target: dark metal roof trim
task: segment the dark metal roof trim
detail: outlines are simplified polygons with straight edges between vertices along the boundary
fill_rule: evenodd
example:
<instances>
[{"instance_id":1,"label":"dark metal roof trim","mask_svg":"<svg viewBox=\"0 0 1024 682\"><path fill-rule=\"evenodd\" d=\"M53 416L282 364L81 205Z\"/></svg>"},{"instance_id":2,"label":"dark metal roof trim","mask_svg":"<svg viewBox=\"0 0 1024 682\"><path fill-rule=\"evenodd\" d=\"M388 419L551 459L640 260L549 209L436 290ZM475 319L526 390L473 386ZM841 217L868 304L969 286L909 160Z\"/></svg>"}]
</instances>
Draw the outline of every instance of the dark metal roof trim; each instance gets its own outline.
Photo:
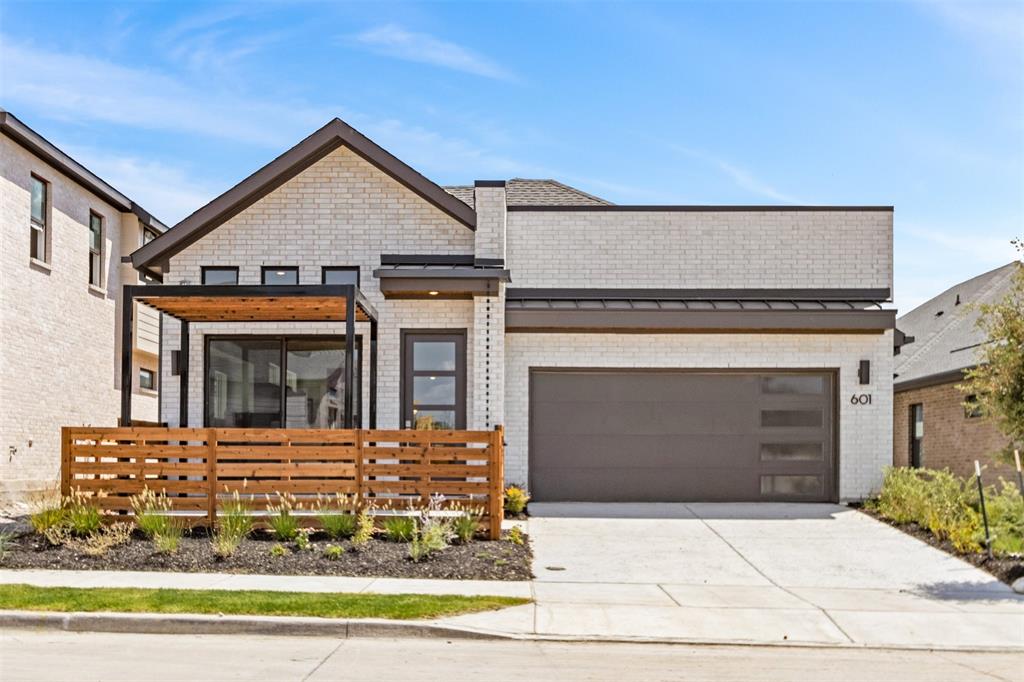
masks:
<instances>
[{"instance_id":1,"label":"dark metal roof trim","mask_svg":"<svg viewBox=\"0 0 1024 682\"><path fill-rule=\"evenodd\" d=\"M183 220L163 235L132 253L133 265L138 268L166 260L259 200L338 148L345 146L450 216L475 231L476 222L475 211L340 119L335 118L286 152Z\"/></svg>"},{"instance_id":2,"label":"dark metal roof trim","mask_svg":"<svg viewBox=\"0 0 1024 682\"><path fill-rule=\"evenodd\" d=\"M502 188L506 187L506 180L476 180L474 184L475 187L486 188Z\"/></svg>"},{"instance_id":3,"label":"dark metal roof trim","mask_svg":"<svg viewBox=\"0 0 1024 682\"><path fill-rule=\"evenodd\" d=\"M788 212L835 211L893 212L895 207L888 205L850 205L816 206L801 205L797 206L774 205L612 205L508 205L507 211L584 212L592 211L599 212Z\"/></svg>"},{"instance_id":4,"label":"dark metal roof trim","mask_svg":"<svg viewBox=\"0 0 1024 682\"><path fill-rule=\"evenodd\" d=\"M438 277L382 278L379 283L381 293L388 299L466 299L483 295L492 296L498 293L500 279L491 277Z\"/></svg>"},{"instance_id":5,"label":"dark metal roof trim","mask_svg":"<svg viewBox=\"0 0 1024 682\"><path fill-rule=\"evenodd\" d=\"M875 303L889 300L891 293L888 288L870 289L759 289L749 288L695 289L655 289L651 288L627 289L601 288L508 288L506 292L506 299L581 300L748 300L799 300L822 301L828 300L870 302Z\"/></svg>"},{"instance_id":6,"label":"dark metal roof trim","mask_svg":"<svg viewBox=\"0 0 1024 682\"><path fill-rule=\"evenodd\" d=\"M506 307L505 327L508 333L539 333L578 332L601 333L757 333L766 332L789 333L881 333L895 327L895 311L888 310L610 310L519 309Z\"/></svg>"},{"instance_id":7,"label":"dark metal roof trim","mask_svg":"<svg viewBox=\"0 0 1024 682\"><path fill-rule=\"evenodd\" d=\"M500 268L454 265L452 266L386 266L374 270L373 275L380 279L472 279L510 281L510 270Z\"/></svg>"},{"instance_id":8,"label":"dark metal roof trim","mask_svg":"<svg viewBox=\"0 0 1024 682\"><path fill-rule=\"evenodd\" d=\"M902 392L950 383L963 381L965 372L974 367L973 365L968 367L957 369L947 371L913 379L902 382L894 381L893 388L894 392Z\"/></svg>"},{"instance_id":9,"label":"dark metal roof trim","mask_svg":"<svg viewBox=\"0 0 1024 682\"><path fill-rule=\"evenodd\" d=\"M167 229L165 225L112 186L103 180L24 123L8 111L0 109L0 130L17 143L86 189L123 212L134 213L144 225L161 232Z\"/></svg>"},{"instance_id":10,"label":"dark metal roof trim","mask_svg":"<svg viewBox=\"0 0 1024 682\"><path fill-rule=\"evenodd\" d=\"M474 254L381 254L380 259L381 265L474 265Z\"/></svg>"}]
</instances>

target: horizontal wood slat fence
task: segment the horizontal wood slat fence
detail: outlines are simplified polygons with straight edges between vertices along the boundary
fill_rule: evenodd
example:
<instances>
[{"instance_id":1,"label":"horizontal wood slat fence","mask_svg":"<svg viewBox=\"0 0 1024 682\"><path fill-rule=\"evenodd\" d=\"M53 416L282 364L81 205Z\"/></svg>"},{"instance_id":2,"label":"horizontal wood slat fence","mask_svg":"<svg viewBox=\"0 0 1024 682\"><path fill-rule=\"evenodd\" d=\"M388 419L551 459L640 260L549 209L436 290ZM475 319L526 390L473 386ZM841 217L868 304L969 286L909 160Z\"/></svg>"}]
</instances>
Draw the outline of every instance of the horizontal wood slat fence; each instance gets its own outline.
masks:
<instances>
[{"instance_id":1,"label":"horizontal wood slat fence","mask_svg":"<svg viewBox=\"0 0 1024 682\"><path fill-rule=\"evenodd\" d=\"M166 492L174 512L186 516L191 524L213 525L219 506L236 492L255 509L262 510L276 492L294 494L308 510L318 494L332 497L337 493L352 496L358 508L371 503L401 510L410 501L425 503L433 495L444 495L446 505L478 508L482 514L481 522L493 540L499 538L503 507L503 427L486 431L346 430L179 428L130 427L107 428L63 427L62 436L61 492L68 496L73 489L104 494L90 498L99 508L118 513L132 513L130 497L143 491Z\"/></svg>"}]
</instances>

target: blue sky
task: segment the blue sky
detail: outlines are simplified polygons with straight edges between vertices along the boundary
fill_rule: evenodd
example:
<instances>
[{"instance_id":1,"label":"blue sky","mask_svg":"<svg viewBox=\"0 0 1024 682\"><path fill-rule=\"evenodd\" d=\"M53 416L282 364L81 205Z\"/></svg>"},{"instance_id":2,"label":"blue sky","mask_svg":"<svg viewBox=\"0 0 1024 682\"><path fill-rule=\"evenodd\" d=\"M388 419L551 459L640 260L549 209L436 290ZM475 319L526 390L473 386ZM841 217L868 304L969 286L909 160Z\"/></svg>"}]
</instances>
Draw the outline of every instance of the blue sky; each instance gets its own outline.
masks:
<instances>
[{"instance_id":1,"label":"blue sky","mask_svg":"<svg viewBox=\"0 0 1024 682\"><path fill-rule=\"evenodd\" d=\"M1013 260L1010 238L1024 236L1024 4L887 2L883 3L457 3L251 3L244 5L133 3L5 3L0 10L0 103L166 222L176 222L337 115L442 185L509 177L554 177L619 203L723 203L894 204L895 213L895 303L904 311L958 281Z\"/></svg>"}]
</instances>

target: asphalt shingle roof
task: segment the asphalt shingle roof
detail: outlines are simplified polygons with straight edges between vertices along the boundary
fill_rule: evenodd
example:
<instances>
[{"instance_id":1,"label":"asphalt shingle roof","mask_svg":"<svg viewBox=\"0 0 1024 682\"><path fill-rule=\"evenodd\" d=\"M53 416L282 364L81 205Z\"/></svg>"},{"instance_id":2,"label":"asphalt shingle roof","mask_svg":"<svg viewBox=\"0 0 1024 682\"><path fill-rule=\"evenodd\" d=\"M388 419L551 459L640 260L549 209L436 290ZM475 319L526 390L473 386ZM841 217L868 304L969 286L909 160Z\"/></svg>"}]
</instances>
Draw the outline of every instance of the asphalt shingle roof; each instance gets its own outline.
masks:
<instances>
[{"instance_id":1,"label":"asphalt shingle roof","mask_svg":"<svg viewBox=\"0 0 1024 682\"><path fill-rule=\"evenodd\" d=\"M987 340L983 332L976 324L980 313L972 304L997 302L1005 296L1010 288L1013 275L1020 264L1014 262L955 285L897 319L896 326L907 335L915 337L913 343L903 346L895 361L896 384L977 365L979 349Z\"/></svg>"},{"instance_id":2,"label":"asphalt shingle roof","mask_svg":"<svg viewBox=\"0 0 1024 682\"><path fill-rule=\"evenodd\" d=\"M611 205L611 202L551 179L530 179L514 178L506 182L506 203L511 206L548 206ZM474 186L447 186L442 188L471 207L474 207Z\"/></svg>"}]
</instances>

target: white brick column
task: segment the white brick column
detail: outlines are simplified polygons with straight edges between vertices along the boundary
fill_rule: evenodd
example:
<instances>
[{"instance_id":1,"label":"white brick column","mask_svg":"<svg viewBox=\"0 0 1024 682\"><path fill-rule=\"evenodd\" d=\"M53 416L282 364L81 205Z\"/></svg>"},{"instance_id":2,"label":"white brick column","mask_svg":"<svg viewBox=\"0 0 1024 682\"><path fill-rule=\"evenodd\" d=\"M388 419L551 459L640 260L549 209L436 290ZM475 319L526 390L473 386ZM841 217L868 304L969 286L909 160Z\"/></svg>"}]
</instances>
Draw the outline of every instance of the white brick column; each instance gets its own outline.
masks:
<instances>
[{"instance_id":1,"label":"white brick column","mask_svg":"<svg viewBox=\"0 0 1024 682\"><path fill-rule=\"evenodd\" d=\"M471 371L469 383L474 387L470 397L471 405L467 421L469 429L490 430L499 424L504 424L504 328L505 285L499 282L497 295L474 297L473 326L470 333L473 337Z\"/></svg>"},{"instance_id":2,"label":"white brick column","mask_svg":"<svg viewBox=\"0 0 1024 682\"><path fill-rule=\"evenodd\" d=\"M506 230L507 214L505 181L476 181L474 205L477 216L474 253L476 259L505 259L506 249Z\"/></svg>"}]
</instances>

